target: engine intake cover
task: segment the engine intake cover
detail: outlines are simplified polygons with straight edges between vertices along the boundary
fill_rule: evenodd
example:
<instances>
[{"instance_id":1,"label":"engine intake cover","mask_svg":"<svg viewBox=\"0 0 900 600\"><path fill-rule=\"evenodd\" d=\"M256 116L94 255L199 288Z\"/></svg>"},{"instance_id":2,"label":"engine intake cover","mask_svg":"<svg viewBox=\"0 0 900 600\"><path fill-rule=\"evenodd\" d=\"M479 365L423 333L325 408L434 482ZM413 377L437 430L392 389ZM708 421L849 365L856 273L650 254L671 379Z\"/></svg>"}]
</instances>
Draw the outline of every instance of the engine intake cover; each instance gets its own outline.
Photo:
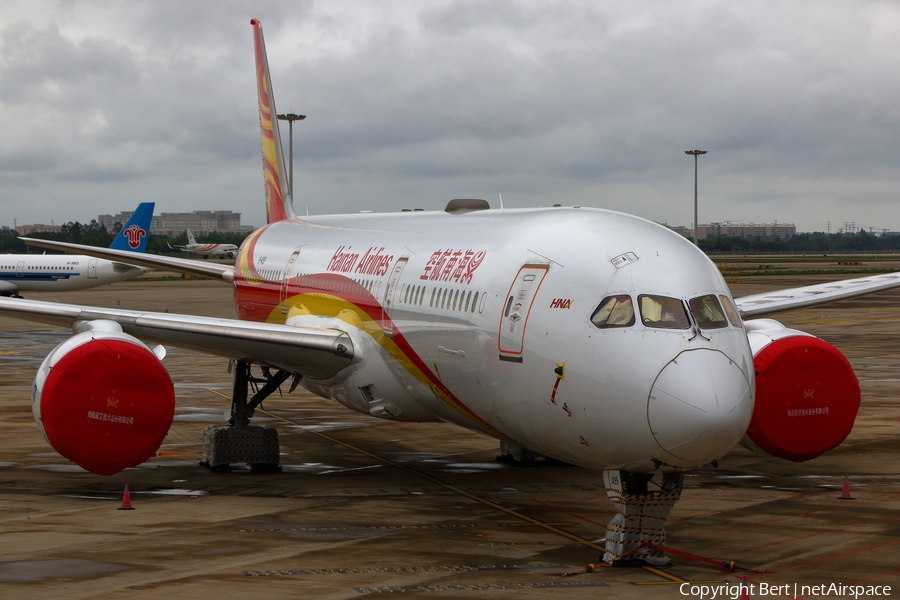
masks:
<instances>
[{"instance_id":1,"label":"engine intake cover","mask_svg":"<svg viewBox=\"0 0 900 600\"><path fill-rule=\"evenodd\" d=\"M756 374L756 394L754 410L747 434L754 444L768 454L796 462L809 460L839 445L851 431L860 405L860 389L858 381L848 361L840 351L818 338L806 335L777 338L754 355Z\"/></svg>"},{"instance_id":2,"label":"engine intake cover","mask_svg":"<svg viewBox=\"0 0 900 600\"><path fill-rule=\"evenodd\" d=\"M81 333L62 344L49 355L40 369L35 384L35 415L47 440L57 452L87 470L100 475L111 475L131 466L140 464L155 455L168 431L174 416L175 397L173 384L165 368L151 351L131 336L120 333L97 338L90 333Z\"/></svg>"}]
</instances>

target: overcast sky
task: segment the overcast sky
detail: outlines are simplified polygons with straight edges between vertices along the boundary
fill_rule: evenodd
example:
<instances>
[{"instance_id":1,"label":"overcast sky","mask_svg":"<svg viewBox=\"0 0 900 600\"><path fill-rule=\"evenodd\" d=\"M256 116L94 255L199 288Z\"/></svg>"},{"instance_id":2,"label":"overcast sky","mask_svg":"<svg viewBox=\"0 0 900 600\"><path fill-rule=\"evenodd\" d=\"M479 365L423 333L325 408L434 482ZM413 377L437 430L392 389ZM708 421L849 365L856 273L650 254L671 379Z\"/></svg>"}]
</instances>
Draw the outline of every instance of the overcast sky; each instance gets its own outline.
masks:
<instances>
[{"instance_id":1,"label":"overcast sky","mask_svg":"<svg viewBox=\"0 0 900 600\"><path fill-rule=\"evenodd\" d=\"M900 230L900 3L893 1L772 1L524 2L497 0L346 2L155 1L151 2L4 0L0 5L0 225L93 219L153 199L157 212L227 208L243 213L243 224L263 224L263 189L250 17L262 20L278 110L308 114L294 129L295 206L313 214L407 208L441 209L451 197L482 197L497 207L500 192L507 208L559 203L612 208L670 224L690 225L693 216L693 159L683 152L696 146L710 152L700 159L700 221L794 222L801 231L837 229L852 221L859 226Z\"/></svg>"}]
</instances>

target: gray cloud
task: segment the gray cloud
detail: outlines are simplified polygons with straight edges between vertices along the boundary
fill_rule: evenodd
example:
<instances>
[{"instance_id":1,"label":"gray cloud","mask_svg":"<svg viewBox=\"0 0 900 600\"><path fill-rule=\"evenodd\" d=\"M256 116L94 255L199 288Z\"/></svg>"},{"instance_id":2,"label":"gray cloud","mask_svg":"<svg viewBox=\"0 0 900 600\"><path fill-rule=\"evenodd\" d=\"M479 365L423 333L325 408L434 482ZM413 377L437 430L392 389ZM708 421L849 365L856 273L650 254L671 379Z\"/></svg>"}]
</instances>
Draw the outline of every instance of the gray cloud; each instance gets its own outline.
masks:
<instances>
[{"instance_id":1,"label":"gray cloud","mask_svg":"<svg viewBox=\"0 0 900 600\"><path fill-rule=\"evenodd\" d=\"M0 7L0 97L0 221L89 219L98 213L127 209L134 199L156 199L159 210L229 208L245 212L245 222L262 222L261 180L250 16L263 20L278 109L309 114L295 129L297 209L319 212L410 207L441 208L450 197L481 196L493 202L501 191L508 207L573 203L630 211L655 220L687 225L691 218L693 162L682 151L697 145L711 152L701 159L701 220L794 221L804 230L835 228L845 221L900 230L897 201L900 70L894 46L900 26L900 7L891 2L711 2L571 3L459 0L440 3L268 3L251 15L242 2L10 2Z\"/></svg>"}]
</instances>

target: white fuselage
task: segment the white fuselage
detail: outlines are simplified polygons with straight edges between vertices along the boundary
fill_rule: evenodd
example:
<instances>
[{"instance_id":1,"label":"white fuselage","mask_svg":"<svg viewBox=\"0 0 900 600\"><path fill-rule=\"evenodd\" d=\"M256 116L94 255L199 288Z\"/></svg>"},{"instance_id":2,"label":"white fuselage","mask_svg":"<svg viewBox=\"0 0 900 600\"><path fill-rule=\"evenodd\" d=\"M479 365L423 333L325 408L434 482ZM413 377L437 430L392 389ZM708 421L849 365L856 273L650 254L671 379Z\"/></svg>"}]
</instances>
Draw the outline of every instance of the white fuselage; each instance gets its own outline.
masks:
<instances>
[{"instance_id":1,"label":"white fuselage","mask_svg":"<svg viewBox=\"0 0 900 600\"><path fill-rule=\"evenodd\" d=\"M713 263L689 241L657 224L621 213L585 208L549 208L448 214L442 211L312 217L274 223L254 233L243 245L236 264L235 301L241 319L341 328L353 335L356 357L352 365L328 381L302 380L307 388L361 412L397 420L442 420L458 424L572 463L597 468L644 469L699 466L722 457L740 441L749 422L753 403L753 363L747 336L740 323L705 331L691 317L691 329L666 329L644 326L640 313L631 327L600 329L590 319L603 298L628 294L638 307L639 295L665 296L683 302L709 294L731 300L730 291Z\"/></svg>"},{"instance_id":2,"label":"white fuselage","mask_svg":"<svg viewBox=\"0 0 900 600\"><path fill-rule=\"evenodd\" d=\"M122 263L80 255L53 255L8 254L0 256L0 294L16 294L22 291L67 291L83 289L112 283L139 276L149 270Z\"/></svg>"}]
</instances>

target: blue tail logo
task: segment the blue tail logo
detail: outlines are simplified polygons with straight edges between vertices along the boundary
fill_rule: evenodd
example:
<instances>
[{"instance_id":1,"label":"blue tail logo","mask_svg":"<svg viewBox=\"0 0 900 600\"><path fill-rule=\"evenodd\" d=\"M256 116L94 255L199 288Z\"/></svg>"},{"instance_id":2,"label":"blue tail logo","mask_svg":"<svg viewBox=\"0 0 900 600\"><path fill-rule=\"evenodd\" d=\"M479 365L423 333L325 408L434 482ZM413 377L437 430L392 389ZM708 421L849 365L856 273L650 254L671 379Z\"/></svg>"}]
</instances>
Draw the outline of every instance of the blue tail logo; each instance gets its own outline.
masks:
<instances>
[{"instance_id":1,"label":"blue tail logo","mask_svg":"<svg viewBox=\"0 0 900 600\"><path fill-rule=\"evenodd\" d=\"M155 203L151 202L144 202L139 205L125 225L115 238L110 246L111 249L132 251L137 252L145 252L149 236L149 232Z\"/></svg>"}]
</instances>

